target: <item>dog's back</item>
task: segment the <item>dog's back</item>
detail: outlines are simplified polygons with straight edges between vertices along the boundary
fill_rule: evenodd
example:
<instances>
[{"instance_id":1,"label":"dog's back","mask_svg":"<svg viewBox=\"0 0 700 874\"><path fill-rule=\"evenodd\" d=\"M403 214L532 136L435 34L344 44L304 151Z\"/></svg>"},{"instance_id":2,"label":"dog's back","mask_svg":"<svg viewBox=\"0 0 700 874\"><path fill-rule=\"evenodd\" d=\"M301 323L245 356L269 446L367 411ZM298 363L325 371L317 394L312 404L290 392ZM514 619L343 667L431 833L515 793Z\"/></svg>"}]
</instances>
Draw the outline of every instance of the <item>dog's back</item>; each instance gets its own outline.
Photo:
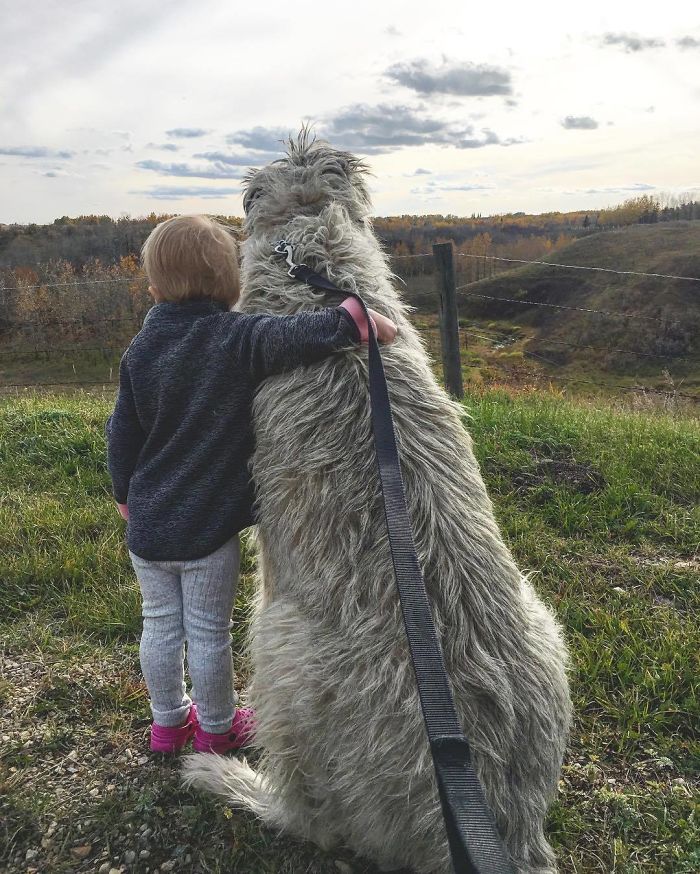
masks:
<instances>
[{"instance_id":1,"label":"dog's back","mask_svg":"<svg viewBox=\"0 0 700 874\"><path fill-rule=\"evenodd\" d=\"M268 380L259 391L255 405L256 447L253 469L259 496L259 534L262 594L252 633L253 677L249 695L259 718L258 741L265 751L259 774L236 762L189 766L191 777L254 809L271 823L326 846L341 842L383 866L446 874L450 868L437 793L398 601L371 438L366 353L352 350L307 369ZM542 829L546 809L555 792L568 728L570 707L565 672L566 653L556 623L518 571L500 535L459 411L434 381L427 356L405 315L370 227L360 215L363 188L346 172L359 193L356 204L344 197L319 198L319 207L282 223L259 212L244 252L245 309L290 312L322 303L314 293L294 283L271 253L271 230L295 243L299 259L331 275L339 286L360 291L372 307L391 316L399 326L398 340L383 352L415 541L458 709L489 802L518 872L544 874L556 868ZM308 177L307 193L324 189L314 174L314 148L309 146L297 178ZM281 216L284 187L270 184ZM319 165L327 166L327 148Z\"/></svg>"}]
</instances>

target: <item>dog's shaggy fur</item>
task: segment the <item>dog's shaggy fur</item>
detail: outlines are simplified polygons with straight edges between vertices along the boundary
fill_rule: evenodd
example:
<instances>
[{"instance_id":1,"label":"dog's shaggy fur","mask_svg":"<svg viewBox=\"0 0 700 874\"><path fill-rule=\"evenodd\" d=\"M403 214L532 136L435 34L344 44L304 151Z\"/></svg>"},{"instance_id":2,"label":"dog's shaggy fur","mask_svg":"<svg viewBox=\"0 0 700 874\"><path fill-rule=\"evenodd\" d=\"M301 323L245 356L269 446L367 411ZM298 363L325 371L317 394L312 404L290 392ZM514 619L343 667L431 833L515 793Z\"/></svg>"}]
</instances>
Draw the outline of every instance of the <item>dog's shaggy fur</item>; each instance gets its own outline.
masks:
<instances>
[{"instance_id":1,"label":"dog's shaggy fur","mask_svg":"<svg viewBox=\"0 0 700 874\"><path fill-rule=\"evenodd\" d=\"M253 468L259 495L260 598L252 630L253 677L249 696L259 718L258 741L265 752L257 772L240 760L198 755L186 762L186 780L214 791L255 812L268 824L327 847L342 843L387 869L405 866L423 874L448 874L451 870L433 770L406 641L388 544L371 434L366 349L342 352L319 364L268 380L260 389L255 404L256 449ZM542 830L546 810L555 793L570 719L565 647L554 618L519 571L501 538L460 411L437 385L425 351L392 284L392 275L371 228L364 167L355 157L301 136L285 157L250 176L245 199L249 237L244 245L242 310L286 314L335 302L287 276L283 259L273 254L273 242L282 238L294 243L296 259L327 275L342 288L360 292L370 306L394 319L400 331L396 342L383 352L415 541L458 710L486 796L517 872L524 874L552 874L556 861Z\"/></svg>"}]
</instances>

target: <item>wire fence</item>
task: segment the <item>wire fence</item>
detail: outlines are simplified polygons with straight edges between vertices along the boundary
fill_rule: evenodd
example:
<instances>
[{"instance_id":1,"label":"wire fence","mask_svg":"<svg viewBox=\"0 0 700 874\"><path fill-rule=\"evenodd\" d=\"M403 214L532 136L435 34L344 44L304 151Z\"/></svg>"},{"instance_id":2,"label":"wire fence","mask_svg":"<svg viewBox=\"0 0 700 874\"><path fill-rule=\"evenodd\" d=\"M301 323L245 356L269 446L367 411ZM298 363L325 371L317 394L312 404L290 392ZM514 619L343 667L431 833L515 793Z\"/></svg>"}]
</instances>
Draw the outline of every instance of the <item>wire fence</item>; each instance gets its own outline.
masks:
<instances>
[{"instance_id":1,"label":"wire fence","mask_svg":"<svg viewBox=\"0 0 700 874\"><path fill-rule=\"evenodd\" d=\"M483 352L483 368L493 382L512 381L589 387L615 392L673 396L696 404L700 397L681 389L684 373L670 374L670 369L686 370L700 361L692 341L700 329L679 314L678 309L666 311L661 293L680 286L695 289L700 277L668 273L623 270L599 265L574 265L550 261L458 252L455 271L460 284L455 288L463 307L479 303L479 313L468 312L461 320L463 368L469 369ZM115 389L116 362L151 306L146 277L136 271L123 276L97 275L89 279L52 277L0 282L0 390L102 386ZM526 265L560 271L583 271L654 280L655 315L639 309L619 310L546 300L487 293L480 280L501 276L487 264L503 263L505 273ZM438 306L431 252L391 255L390 263L408 301L418 306L413 319L430 353L439 361L441 354L441 337L435 314ZM630 384L586 374L561 372L570 362L558 360L554 348L575 353L595 353L604 358L635 359L645 363L644 380L638 374ZM520 321L512 314L522 308L570 314L588 320L582 324L582 335L570 340L526 330L521 326L503 327L504 309L511 324ZM614 337L625 329L635 342L589 343L586 334L596 333L596 324L615 322ZM642 341L627 325L631 322L642 325ZM461 265L469 263L471 272L467 275ZM534 365L527 370L522 366L526 360ZM518 367L512 367L513 357L518 358Z\"/></svg>"},{"instance_id":2,"label":"wire fence","mask_svg":"<svg viewBox=\"0 0 700 874\"><path fill-rule=\"evenodd\" d=\"M700 282L700 277L691 277L672 274L624 270L605 267L584 265L572 265L539 260L531 260L498 256L487 254L480 254L457 252L457 257L471 258L481 261L486 260L531 265L537 265L563 269L596 271L620 275L681 280L693 282ZM393 260L402 260L414 258L433 258L432 253L418 253L405 255L391 255Z\"/></svg>"},{"instance_id":3,"label":"wire fence","mask_svg":"<svg viewBox=\"0 0 700 874\"><path fill-rule=\"evenodd\" d=\"M672 320L646 316L636 313L628 313L557 304L546 302L531 301L505 297L489 295L473 291L461 295L465 298L469 297L518 305L549 308L579 312L604 316L610 318L636 319L664 324ZM457 292L469 287L469 285L457 286ZM677 317L672 321L678 321Z\"/></svg>"}]
</instances>

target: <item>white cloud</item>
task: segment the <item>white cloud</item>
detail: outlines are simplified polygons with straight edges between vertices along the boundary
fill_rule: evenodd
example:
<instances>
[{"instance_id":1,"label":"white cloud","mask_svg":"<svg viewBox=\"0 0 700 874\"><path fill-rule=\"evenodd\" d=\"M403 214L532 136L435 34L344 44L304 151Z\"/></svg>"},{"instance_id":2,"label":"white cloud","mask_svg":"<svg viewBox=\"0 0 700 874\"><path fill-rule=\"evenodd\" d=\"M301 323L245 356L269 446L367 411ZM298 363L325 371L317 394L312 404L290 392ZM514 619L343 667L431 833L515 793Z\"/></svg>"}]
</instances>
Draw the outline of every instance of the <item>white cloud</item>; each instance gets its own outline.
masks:
<instances>
[{"instance_id":1,"label":"white cloud","mask_svg":"<svg viewBox=\"0 0 700 874\"><path fill-rule=\"evenodd\" d=\"M210 132L207 129L199 128L180 127L165 131L167 136L179 139L186 139L199 138Z\"/></svg>"},{"instance_id":2,"label":"white cloud","mask_svg":"<svg viewBox=\"0 0 700 874\"><path fill-rule=\"evenodd\" d=\"M219 188L200 186L155 186L148 189L133 192L134 194L143 195L147 198L152 198L162 200L178 200L195 198L210 199L224 199L241 193L239 189L231 188Z\"/></svg>"},{"instance_id":3,"label":"white cloud","mask_svg":"<svg viewBox=\"0 0 700 874\"><path fill-rule=\"evenodd\" d=\"M75 156L75 151L53 149L42 146L0 146L0 155L29 158L54 158L69 159Z\"/></svg>"},{"instance_id":4,"label":"white cloud","mask_svg":"<svg viewBox=\"0 0 700 874\"><path fill-rule=\"evenodd\" d=\"M244 171L240 168L227 165L217 161L202 165L193 165L185 163L166 163L153 160L144 160L135 163L137 168L158 173L165 176L206 178L213 179L241 179L244 175Z\"/></svg>"},{"instance_id":5,"label":"white cloud","mask_svg":"<svg viewBox=\"0 0 700 874\"><path fill-rule=\"evenodd\" d=\"M651 49L664 47L666 44L664 40L653 37L648 37L644 38L630 33L613 33L607 32L601 39L601 44L605 46L610 46L619 47L630 53L635 53Z\"/></svg>"},{"instance_id":6,"label":"white cloud","mask_svg":"<svg viewBox=\"0 0 700 874\"><path fill-rule=\"evenodd\" d=\"M612 195L612 194L619 195L642 194L647 192L656 190L657 186L645 183L636 183L629 185L611 186L598 188L579 189L565 193L570 194L576 194L595 195L599 194Z\"/></svg>"},{"instance_id":7,"label":"white cloud","mask_svg":"<svg viewBox=\"0 0 700 874\"><path fill-rule=\"evenodd\" d=\"M561 122L562 127L571 130L590 130L599 128L599 124L596 120L589 116L574 116L568 115Z\"/></svg>"},{"instance_id":8,"label":"white cloud","mask_svg":"<svg viewBox=\"0 0 700 874\"><path fill-rule=\"evenodd\" d=\"M384 103L379 105L357 104L344 107L330 114L318 123L317 134L338 147L368 155L384 154L405 148L429 145L450 146L459 149L477 149L493 145L509 146L523 141L513 137L502 139L487 127L477 131L472 123L456 123L450 119L431 114L429 109L422 105L415 108L409 105ZM227 136L227 141L246 145L255 149L269 148L283 139L280 128L269 129L257 127L249 131L243 130Z\"/></svg>"},{"instance_id":9,"label":"white cloud","mask_svg":"<svg viewBox=\"0 0 700 874\"><path fill-rule=\"evenodd\" d=\"M512 91L511 75L509 71L503 68L485 64L477 64L469 62L444 61L438 66L424 59L417 59L410 61L397 63L389 67L384 74L389 80L424 95L445 94L466 97L481 96L510 95Z\"/></svg>"},{"instance_id":10,"label":"white cloud","mask_svg":"<svg viewBox=\"0 0 700 874\"><path fill-rule=\"evenodd\" d=\"M696 177L700 58L697 15L692 4L641 5L633 0L589 0L584 18L579 7L552 5L534 20L531 7L513 0L480 8L478 26L464 0L445 0L440 15L407 16L405 0L356 0L352 16L334 5L236 5L204 0L194 7L183 0L92 0L90 4L42 0L40 16L31 4L5 4L0 65L4 107L0 122L0 221L50 221L60 214L148 212L155 198L179 199L190 211L206 210L212 197L223 198L216 208L241 213L238 179L248 165L259 166L281 153L281 141L307 121L336 144L369 155L377 215L424 210L425 197L437 197L444 212L479 212L481 197L491 211L575 208L575 197L587 197L586 207L626 194L624 180L653 180L660 190L682 190ZM430 180L446 186L429 195L411 193ZM597 122L597 128L585 124L561 125L567 118ZM84 183L53 174L81 173ZM462 187L486 179L493 188ZM299 52L301 44L314 46L313 52Z\"/></svg>"}]
</instances>

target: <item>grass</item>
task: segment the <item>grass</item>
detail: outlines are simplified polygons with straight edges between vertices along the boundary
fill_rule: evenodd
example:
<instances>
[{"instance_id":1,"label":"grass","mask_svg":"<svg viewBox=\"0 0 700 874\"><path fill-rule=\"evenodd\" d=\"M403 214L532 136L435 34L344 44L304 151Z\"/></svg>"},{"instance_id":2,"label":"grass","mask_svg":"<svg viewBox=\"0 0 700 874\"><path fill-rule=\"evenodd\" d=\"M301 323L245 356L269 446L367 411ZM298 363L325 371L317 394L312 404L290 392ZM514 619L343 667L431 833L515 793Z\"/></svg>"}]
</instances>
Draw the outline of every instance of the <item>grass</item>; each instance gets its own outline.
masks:
<instances>
[{"instance_id":1,"label":"grass","mask_svg":"<svg viewBox=\"0 0 700 874\"><path fill-rule=\"evenodd\" d=\"M103 353L95 348L88 352L75 345L75 348L65 351L58 349L44 353L33 353L29 350L15 353L6 351L0 359L0 386L31 386L38 383L68 383L79 380L84 382L109 383L118 381L121 352L108 349ZM112 342L112 346L117 347L120 341L116 337ZM121 345L125 349L130 340L124 339Z\"/></svg>"},{"instance_id":2,"label":"grass","mask_svg":"<svg viewBox=\"0 0 700 874\"><path fill-rule=\"evenodd\" d=\"M697 618L700 607L700 429L695 421L574 404L555 397L483 390L467 398L470 431L503 531L521 567L532 571L535 585L561 617L572 650L572 686L577 716L558 799L547 828L565 874L656 872L689 874L700 867L700 761L698 688L700 641ZM31 396L0 400L0 634L3 665L0 684L0 867L9 871L97 871L106 864L130 871L275 872L372 872L371 868L345 853L328 854L269 834L248 816L233 814L222 803L178 789L177 768L146 756L147 698L138 670L139 599L123 541L123 529L109 497L102 432L110 402L80 393L72 396ZM235 647L240 654L252 585L252 554L245 549L244 582L238 599ZM247 667L242 657L238 665L243 682Z\"/></svg>"}]
</instances>

